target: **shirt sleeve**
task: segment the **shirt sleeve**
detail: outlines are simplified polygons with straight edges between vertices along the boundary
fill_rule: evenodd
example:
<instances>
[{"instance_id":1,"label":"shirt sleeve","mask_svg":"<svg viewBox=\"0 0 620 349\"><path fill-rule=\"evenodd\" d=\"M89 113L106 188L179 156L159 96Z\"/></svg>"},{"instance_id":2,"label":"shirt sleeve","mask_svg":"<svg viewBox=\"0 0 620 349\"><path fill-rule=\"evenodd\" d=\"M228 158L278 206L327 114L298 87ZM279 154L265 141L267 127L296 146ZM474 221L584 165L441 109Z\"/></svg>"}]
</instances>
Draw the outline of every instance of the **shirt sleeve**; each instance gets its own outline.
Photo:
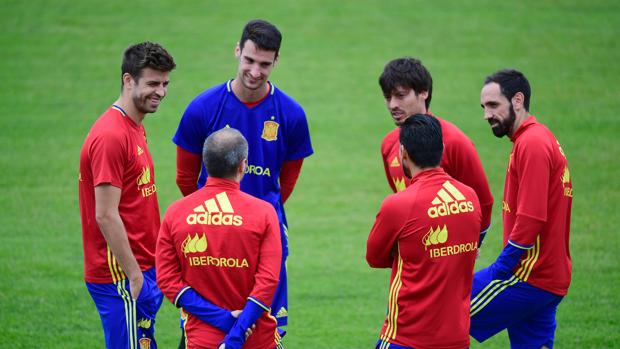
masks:
<instances>
[{"instance_id":1,"label":"shirt sleeve","mask_svg":"<svg viewBox=\"0 0 620 349\"><path fill-rule=\"evenodd\" d=\"M186 196L196 191L198 188L197 182L200 174L202 161L201 156L185 150L177 145L177 159L176 182L178 187L183 195Z\"/></svg>"},{"instance_id":2,"label":"shirt sleeve","mask_svg":"<svg viewBox=\"0 0 620 349\"><path fill-rule=\"evenodd\" d=\"M183 281L181 266L170 232L169 213L166 213L162 222L157 240L156 251L156 256L157 284L164 294L172 303L176 305L179 297L182 295L182 291L189 285Z\"/></svg>"},{"instance_id":3,"label":"shirt sleeve","mask_svg":"<svg viewBox=\"0 0 620 349\"><path fill-rule=\"evenodd\" d=\"M446 155L448 158L448 167L445 171L459 181L473 189L478 197L481 206L482 218L482 229L488 228L491 221L492 207L494 201L483 166L473 143L469 139L465 138L456 142L453 146L446 150Z\"/></svg>"},{"instance_id":4,"label":"shirt sleeve","mask_svg":"<svg viewBox=\"0 0 620 349\"><path fill-rule=\"evenodd\" d=\"M105 132L98 135L92 142L88 152L90 157L93 176L93 182L94 186L108 183L114 186L122 189L123 185L123 178L124 170L128 161L127 142L125 138L112 132Z\"/></svg>"},{"instance_id":5,"label":"shirt sleeve","mask_svg":"<svg viewBox=\"0 0 620 349\"><path fill-rule=\"evenodd\" d=\"M279 222L275 210L272 206L268 206L266 214L265 231L261 244L259 254L259 262L255 278L255 284L250 294L250 298L258 302L268 309L271 305L279 280L280 269L282 257L282 253Z\"/></svg>"},{"instance_id":6,"label":"shirt sleeve","mask_svg":"<svg viewBox=\"0 0 620 349\"><path fill-rule=\"evenodd\" d=\"M290 125L288 125L288 133L286 139L286 154L285 161L301 159L310 156L313 152L308 125L305 113L300 106L299 110L293 111L299 114L290 118Z\"/></svg>"},{"instance_id":7,"label":"shirt sleeve","mask_svg":"<svg viewBox=\"0 0 620 349\"><path fill-rule=\"evenodd\" d=\"M508 243L522 249L529 249L533 247L536 241L537 236L540 234L544 226L544 222L538 220L525 215L521 215L517 214L514 227L510 235L510 239Z\"/></svg>"},{"instance_id":8,"label":"shirt sleeve","mask_svg":"<svg viewBox=\"0 0 620 349\"><path fill-rule=\"evenodd\" d=\"M189 104L182 117L176 132L172 139L174 143L185 150L197 154L201 154L204 142L208 134L208 128L206 116L207 116L207 112L197 98Z\"/></svg>"},{"instance_id":9,"label":"shirt sleeve","mask_svg":"<svg viewBox=\"0 0 620 349\"><path fill-rule=\"evenodd\" d=\"M282 166L280 173L280 181L282 202L285 203L292 193L299 176L303 162L303 158L298 160L293 160L285 161Z\"/></svg>"},{"instance_id":10,"label":"shirt sleeve","mask_svg":"<svg viewBox=\"0 0 620 349\"><path fill-rule=\"evenodd\" d=\"M547 217L552 151L551 147L547 144L534 137L530 137L528 141L520 143L515 152L515 162L518 178L519 190L517 196L517 215L525 215L540 221L547 222ZM514 240L512 236L508 239Z\"/></svg>"},{"instance_id":11,"label":"shirt sleeve","mask_svg":"<svg viewBox=\"0 0 620 349\"><path fill-rule=\"evenodd\" d=\"M400 230L402 229L403 215L396 204L392 204L389 196L383 203L378 213L374 224L369 235L367 242L366 260L371 267L376 268L388 268L392 266L393 260L393 254Z\"/></svg>"},{"instance_id":12,"label":"shirt sleeve","mask_svg":"<svg viewBox=\"0 0 620 349\"><path fill-rule=\"evenodd\" d=\"M386 145L385 140L384 140L381 145L381 151L382 161L387 181L390 187L395 194L397 191L390 174L389 167L388 158L387 160Z\"/></svg>"}]
</instances>

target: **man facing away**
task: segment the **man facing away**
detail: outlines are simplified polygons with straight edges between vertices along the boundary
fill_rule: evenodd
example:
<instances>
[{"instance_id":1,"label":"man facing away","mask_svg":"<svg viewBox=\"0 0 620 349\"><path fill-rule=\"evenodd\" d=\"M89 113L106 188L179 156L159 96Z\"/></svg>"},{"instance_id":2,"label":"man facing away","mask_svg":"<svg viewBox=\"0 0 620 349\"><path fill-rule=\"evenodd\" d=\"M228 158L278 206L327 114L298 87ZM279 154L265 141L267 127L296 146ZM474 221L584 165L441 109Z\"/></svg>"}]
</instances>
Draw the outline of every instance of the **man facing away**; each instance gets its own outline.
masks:
<instances>
[{"instance_id":1,"label":"man facing away","mask_svg":"<svg viewBox=\"0 0 620 349\"><path fill-rule=\"evenodd\" d=\"M481 106L495 136L499 137L508 136L513 143L507 168L502 205L503 215L503 236L504 248L494 263L475 274L471 302L471 335L480 343L506 328L513 348L552 348L556 323L555 316L558 305L567 293L571 278L571 258L569 248L569 239L572 198L572 182L566 158L561 146L552 133L529 113L531 90L528 80L521 72L510 69L501 70L486 78L481 93Z\"/></svg>"},{"instance_id":2,"label":"man facing away","mask_svg":"<svg viewBox=\"0 0 620 349\"><path fill-rule=\"evenodd\" d=\"M313 153L306 117L302 107L268 80L277 61L282 37L280 31L272 24L263 20L252 20L246 24L235 50L235 55L239 62L236 78L207 90L196 97L188 106L181 119L173 140L177 147L177 184L185 196L204 185L209 174L200 156L205 139L212 133L223 128L230 127L238 129L248 141L250 150L246 175L240 185L243 191L272 204L277 212L281 230L282 256L280 283L272 306L273 316L278 319L278 325L283 336L288 317L286 262L288 254L287 222L283 204L292 192L301 169L303 159Z\"/></svg>"},{"instance_id":3,"label":"man facing away","mask_svg":"<svg viewBox=\"0 0 620 349\"><path fill-rule=\"evenodd\" d=\"M416 114L430 114L429 109L432 97L433 83L431 75L421 61L414 58L406 57L393 60L387 63L379 79L379 83L385 98L386 105L396 126L400 125L410 116ZM474 189L480 201L482 212L482 229L480 233L481 244L490 225L493 200L488 183L485 172L473 143L462 131L453 124L435 115L441 126L443 137L444 149L440 164L447 174L466 185ZM405 168L399 160L399 135L400 129L398 127L386 135L383 140L381 146L382 159L388 183L394 192L403 191L410 183ZM438 210L439 214L449 214L449 206L452 201L439 197L440 202L445 205Z\"/></svg>"},{"instance_id":4,"label":"man facing away","mask_svg":"<svg viewBox=\"0 0 620 349\"><path fill-rule=\"evenodd\" d=\"M206 184L199 190L172 204L165 214L157 243L157 281L167 298L177 307L182 307L187 315L185 326L187 348L242 348L272 349L279 345L280 338L277 328L277 320L268 313L278 284L281 258L280 230L277 215L271 204L240 191L240 184L247 167L248 143L238 131L232 128L225 128L211 134L205 142L203 160L209 174Z\"/></svg>"},{"instance_id":5,"label":"man facing away","mask_svg":"<svg viewBox=\"0 0 620 349\"><path fill-rule=\"evenodd\" d=\"M367 241L366 260L372 268L392 268L387 314L376 348L408 349L453 348L467 348L469 344L469 315L471 287L482 216L479 202L474 190L451 177L439 166L443 148L441 126L437 119L429 115L416 114L403 121L399 132L400 152L399 161L413 177L406 189L387 197L383 202ZM449 200L459 210L449 215L438 215L442 202Z\"/></svg>"},{"instance_id":6,"label":"man facing away","mask_svg":"<svg viewBox=\"0 0 620 349\"><path fill-rule=\"evenodd\" d=\"M131 46L125 51L122 64L122 84L121 95L107 111L99 117L90 130L80 152L79 199L82 227L86 286L94 301L101 319L107 348L157 348L154 333L155 316L160 306L163 297L156 284L155 265L155 245L160 223L153 162L147 145L145 128L142 123L147 113L154 113L167 93L169 72L176 68L173 59L165 49L156 43L146 42Z\"/></svg>"}]
</instances>

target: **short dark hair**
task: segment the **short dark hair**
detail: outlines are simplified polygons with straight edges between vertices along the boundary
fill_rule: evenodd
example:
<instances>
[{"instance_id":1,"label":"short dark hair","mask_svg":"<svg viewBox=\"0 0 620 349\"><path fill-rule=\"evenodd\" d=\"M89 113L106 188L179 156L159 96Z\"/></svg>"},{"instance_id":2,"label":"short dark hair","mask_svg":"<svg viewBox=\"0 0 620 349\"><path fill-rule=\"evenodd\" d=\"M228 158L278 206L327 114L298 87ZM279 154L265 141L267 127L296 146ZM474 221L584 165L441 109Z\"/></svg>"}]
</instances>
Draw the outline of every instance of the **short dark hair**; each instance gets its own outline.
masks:
<instances>
[{"instance_id":1,"label":"short dark hair","mask_svg":"<svg viewBox=\"0 0 620 349\"><path fill-rule=\"evenodd\" d=\"M144 68L149 68L163 72L171 72L176 66L172 56L159 43L147 42L136 44L129 47L124 52L121 70L121 80L124 73L129 73L135 81L139 80L141 73Z\"/></svg>"},{"instance_id":2,"label":"short dark hair","mask_svg":"<svg viewBox=\"0 0 620 349\"><path fill-rule=\"evenodd\" d=\"M246 41L251 40L258 48L262 50L275 52L275 56L278 56L282 38L280 31L272 24L264 20L256 19L247 23L243 29L240 41L239 42L240 49L243 50Z\"/></svg>"},{"instance_id":3,"label":"short dark hair","mask_svg":"<svg viewBox=\"0 0 620 349\"><path fill-rule=\"evenodd\" d=\"M420 60L410 57L405 57L392 60L385 65L384 70L379 79L379 83L385 96L389 96L393 90L400 86L409 88L415 91L416 95L424 91L428 91L428 96L425 102L427 110L431 104L433 83L431 74L424 66Z\"/></svg>"},{"instance_id":4,"label":"short dark hair","mask_svg":"<svg viewBox=\"0 0 620 349\"><path fill-rule=\"evenodd\" d=\"M209 176L217 178L231 178L235 176L239 165L248 155L248 144L244 136L237 130L233 128L224 128L215 132L208 136L204 144L203 151L203 161Z\"/></svg>"},{"instance_id":5,"label":"short dark hair","mask_svg":"<svg viewBox=\"0 0 620 349\"><path fill-rule=\"evenodd\" d=\"M514 69L503 69L485 78L484 85L491 83L495 83L499 84L501 92L510 102L512 98L518 92L522 92L524 96L524 106L527 111L529 111L531 91L530 85L523 73Z\"/></svg>"},{"instance_id":6,"label":"short dark hair","mask_svg":"<svg viewBox=\"0 0 620 349\"><path fill-rule=\"evenodd\" d=\"M441 126L438 120L433 116L422 114L416 114L406 119L400 127L400 142L412 161L420 168L426 168L437 167L440 163L443 151L443 143Z\"/></svg>"}]
</instances>

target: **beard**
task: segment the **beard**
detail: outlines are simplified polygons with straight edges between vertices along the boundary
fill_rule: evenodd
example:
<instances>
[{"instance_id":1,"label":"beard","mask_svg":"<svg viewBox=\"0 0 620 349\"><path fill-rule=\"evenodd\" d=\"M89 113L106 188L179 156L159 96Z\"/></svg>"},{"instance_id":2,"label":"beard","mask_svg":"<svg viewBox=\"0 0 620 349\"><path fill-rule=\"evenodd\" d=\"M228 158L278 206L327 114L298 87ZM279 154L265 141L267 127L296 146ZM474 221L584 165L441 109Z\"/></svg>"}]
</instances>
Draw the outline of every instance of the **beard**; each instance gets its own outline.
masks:
<instances>
[{"instance_id":1,"label":"beard","mask_svg":"<svg viewBox=\"0 0 620 349\"><path fill-rule=\"evenodd\" d=\"M138 95L133 95L132 98L134 104L137 110L144 114L149 113L154 113L157 109L159 105L151 106L150 103L151 96L146 96L142 98Z\"/></svg>"},{"instance_id":2,"label":"beard","mask_svg":"<svg viewBox=\"0 0 620 349\"><path fill-rule=\"evenodd\" d=\"M509 109L509 113L508 117L502 120L495 122L489 121L492 127L492 132L496 137L501 138L507 135L511 130L513 126L516 119L516 115L513 106L511 102Z\"/></svg>"}]
</instances>

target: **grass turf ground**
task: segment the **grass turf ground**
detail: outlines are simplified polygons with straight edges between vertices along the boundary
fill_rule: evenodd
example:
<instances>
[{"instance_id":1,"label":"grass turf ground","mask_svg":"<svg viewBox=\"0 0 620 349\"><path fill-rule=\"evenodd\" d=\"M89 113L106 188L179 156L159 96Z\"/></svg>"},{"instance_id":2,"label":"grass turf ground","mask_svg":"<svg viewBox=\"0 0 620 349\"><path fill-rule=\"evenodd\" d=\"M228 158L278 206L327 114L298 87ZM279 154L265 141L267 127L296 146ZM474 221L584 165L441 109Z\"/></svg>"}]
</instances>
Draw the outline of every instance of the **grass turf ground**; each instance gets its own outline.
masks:
<instances>
[{"instance_id":1,"label":"grass turf ground","mask_svg":"<svg viewBox=\"0 0 620 349\"><path fill-rule=\"evenodd\" d=\"M99 317L82 281L81 235L77 199L78 152L90 125L119 94L119 69L122 50L131 43L148 40L161 42L174 56L178 64L166 99L158 112L145 120L156 168L161 211L180 196L174 182L175 154L170 138L187 103L202 90L235 75L233 49L244 23L250 18L265 18L277 24L284 34L280 61L271 79L306 108L316 154L306 161L297 187L286 207L290 223L290 325L286 343L289 348L371 348L377 339L387 303L388 270L369 270L364 259L366 237L381 201L388 191L379 159L379 144L383 135L392 128L376 80L387 60L406 55L420 57L434 76L433 112L459 125L477 145L495 197L493 224L476 267L488 266L501 249L500 205L504 173L511 142L493 137L478 105L482 78L501 67L518 67L529 77L533 90L531 111L557 135L569 159L574 186L572 228L573 284L558 312L557 348L612 348L620 344L617 288L620 284L619 241L616 237L619 192L618 177L620 90L618 86L620 50L617 39L620 34L620 4L615 1L529 1L519 2L473 1L314 1L245 3L241 1L41 1L4 0L0 5L0 45L2 53L0 99L0 172L0 348L103 348ZM158 316L157 329L160 348L173 348L178 340L178 312L166 300ZM507 348L505 332L482 345L472 342L472 348Z\"/></svg>"}]
</instances>

